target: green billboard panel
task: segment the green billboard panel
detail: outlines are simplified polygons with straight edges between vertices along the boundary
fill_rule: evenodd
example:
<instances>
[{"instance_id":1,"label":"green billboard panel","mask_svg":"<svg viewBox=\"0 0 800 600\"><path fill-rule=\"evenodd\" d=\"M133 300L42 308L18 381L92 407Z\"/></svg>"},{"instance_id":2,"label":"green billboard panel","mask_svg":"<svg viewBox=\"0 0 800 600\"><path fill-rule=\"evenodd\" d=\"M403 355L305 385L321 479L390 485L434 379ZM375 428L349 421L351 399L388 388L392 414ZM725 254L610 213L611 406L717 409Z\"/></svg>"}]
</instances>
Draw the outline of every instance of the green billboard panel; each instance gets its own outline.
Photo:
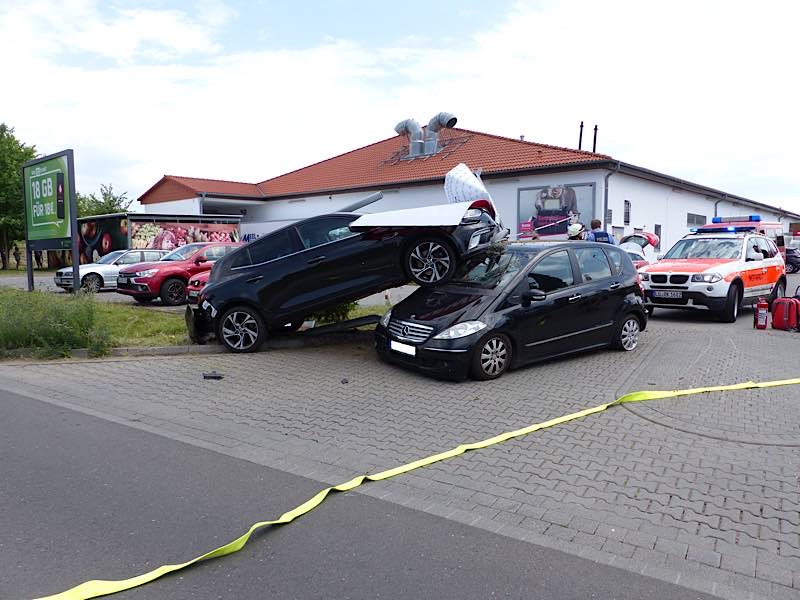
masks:
<instances>
[{"instance_id":1,"label":"green billboard panel","mask_svg":"<svg viewBox=\"0 0 800 600\"><path fill-rule=\"evenodd\" d=\"M26 214L27 239L31 241L46 240L67 239L71 237L71 197L74 192L72 177L71 152L67 151L63 154L55 155L26 164L23 168Z\"/></svg>"}]
</instances>

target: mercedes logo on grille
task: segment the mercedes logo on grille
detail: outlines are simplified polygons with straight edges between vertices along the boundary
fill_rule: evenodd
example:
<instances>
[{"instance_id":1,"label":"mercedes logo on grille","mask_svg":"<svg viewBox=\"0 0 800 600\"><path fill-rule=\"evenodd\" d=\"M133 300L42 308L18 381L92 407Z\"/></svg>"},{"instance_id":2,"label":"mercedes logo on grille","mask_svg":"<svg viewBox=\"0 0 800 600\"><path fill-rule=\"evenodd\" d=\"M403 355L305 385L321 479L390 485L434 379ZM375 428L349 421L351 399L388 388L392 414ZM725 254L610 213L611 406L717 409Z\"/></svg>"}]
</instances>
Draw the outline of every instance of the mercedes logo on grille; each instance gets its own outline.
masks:
<instances>
[{"instance_id":1,"label":"mercedes logo on grille","mask_svg":"<svg viewBox=\"0 0 800 600\"><path fill-rule=\"evenodd\" d=\"M404 325L401 330L402 335L406 337L409 335L409 327L406 325Z\"/></svg>"}]
</instances>

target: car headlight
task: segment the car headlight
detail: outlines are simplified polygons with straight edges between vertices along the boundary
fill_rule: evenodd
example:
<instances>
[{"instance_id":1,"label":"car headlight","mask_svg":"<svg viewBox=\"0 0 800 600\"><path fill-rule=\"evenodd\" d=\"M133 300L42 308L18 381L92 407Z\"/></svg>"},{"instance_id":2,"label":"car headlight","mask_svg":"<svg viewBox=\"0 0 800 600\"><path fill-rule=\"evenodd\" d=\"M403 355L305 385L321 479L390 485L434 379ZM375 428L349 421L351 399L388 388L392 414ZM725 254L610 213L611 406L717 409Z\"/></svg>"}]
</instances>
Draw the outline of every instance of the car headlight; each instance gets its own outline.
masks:
<instances>
[{"instance_id":1,"label":"car headlight","mask_svg":"<svg viewBox=\"0 0 800 600\"><path fill-rule=\"evenodd\" d=\"M387 328L391 317L392 310L390 308L381 318L379 322L382 327Z\"/></svg>"},{"instance_id":2,"label":"car headlight","mask_svg":"<svg viewBox=\"0 0 800 600\"><path fill-rule=\"evenodd\" d=\"M479 219L483 212L481 209L474 209L474 208L466 211L464 215L463 220Z\"/></svg>"},{"instance_id":3,"label":"car headlight","mask_svg":"<svg viewBox=\"0 0 800 600\"><path fill-rule=\"evenodd\" d=\"M705 273L703 274L696 274L692 275L691 280L693 282L697 282L714 283L718 282L722 280L722 276L717 273Z\"/></svg>"},{"instance_id":4,"label":"car headlight","mask_svg":"<svg viewBox=\"0 0 800 600\"><path fill-rule=\"evenodd\" d=\"M650 277L649 273L643 272L639 272L640 277L641 281L650 281Z\"/></svg>"},{"instance_id":5,"label":"car headlight","mask_svg":"<svg viewBox=\"0 0 800 600\"><path fill-rule=\"evenodd\" d=\"M459 323L434 336L434 339L456 339L468 336L478 332L487 327L486 324L480 321L466 321L468 322Z\"/></svg>"},{"instance_id":6,"label":"car headlight","mask_svg":"<svg viewBox=\"0 0 800 600\"><path fill-rule=\"evenodd\" d=\"M149 277L156 274L158 271L158 269L150 269L142 271L136 272L135 272L131 275L134 277Z\"/></svg>"}]
</instances>

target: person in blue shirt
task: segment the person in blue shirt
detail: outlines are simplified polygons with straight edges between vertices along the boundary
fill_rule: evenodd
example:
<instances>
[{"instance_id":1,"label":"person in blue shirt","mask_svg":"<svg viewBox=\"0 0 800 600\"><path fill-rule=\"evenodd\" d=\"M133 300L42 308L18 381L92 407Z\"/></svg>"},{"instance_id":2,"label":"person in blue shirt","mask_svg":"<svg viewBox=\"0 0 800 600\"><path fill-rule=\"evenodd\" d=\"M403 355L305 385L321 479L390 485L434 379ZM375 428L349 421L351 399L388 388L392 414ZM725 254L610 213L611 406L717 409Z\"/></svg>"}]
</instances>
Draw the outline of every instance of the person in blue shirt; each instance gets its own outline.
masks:
<instances>
[{"instance_id":1,"label":"person in blue shirt","mask_svg":"<svg viewBox=\"0 0 800 600\"><path fill-rule=\"evenodd\" d=\"M591 222L591 231L585 235L585 241L602 242L617 245L617 243L613 236L609 234L604 230L602 228L602 222L598 219L593 219Z\"/></svg>"}]
</instances>

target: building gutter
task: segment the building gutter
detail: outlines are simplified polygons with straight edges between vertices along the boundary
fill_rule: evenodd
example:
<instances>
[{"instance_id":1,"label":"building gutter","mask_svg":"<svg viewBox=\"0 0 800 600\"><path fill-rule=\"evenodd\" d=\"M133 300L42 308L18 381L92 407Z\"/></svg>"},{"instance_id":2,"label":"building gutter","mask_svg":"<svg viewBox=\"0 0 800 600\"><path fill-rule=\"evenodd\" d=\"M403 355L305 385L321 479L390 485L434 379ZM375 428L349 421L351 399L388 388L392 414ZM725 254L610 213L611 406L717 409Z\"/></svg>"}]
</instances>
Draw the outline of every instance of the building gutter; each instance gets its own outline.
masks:
<instances>
[{"instance_id":1,"label":"building gutter","mask_svg":"<svg viewBox=\"0 0 800 600\"><path fill-rule=\"evenodd\" d=\"M617 161L616 166L614 170L609 170L605 177L604 186L604 194L603 217L602 221L605 230L612 224L607 223L608 210L609 198L609 180L612 175L620 171L621 162Z\"/></svg>"}]
</instances>

